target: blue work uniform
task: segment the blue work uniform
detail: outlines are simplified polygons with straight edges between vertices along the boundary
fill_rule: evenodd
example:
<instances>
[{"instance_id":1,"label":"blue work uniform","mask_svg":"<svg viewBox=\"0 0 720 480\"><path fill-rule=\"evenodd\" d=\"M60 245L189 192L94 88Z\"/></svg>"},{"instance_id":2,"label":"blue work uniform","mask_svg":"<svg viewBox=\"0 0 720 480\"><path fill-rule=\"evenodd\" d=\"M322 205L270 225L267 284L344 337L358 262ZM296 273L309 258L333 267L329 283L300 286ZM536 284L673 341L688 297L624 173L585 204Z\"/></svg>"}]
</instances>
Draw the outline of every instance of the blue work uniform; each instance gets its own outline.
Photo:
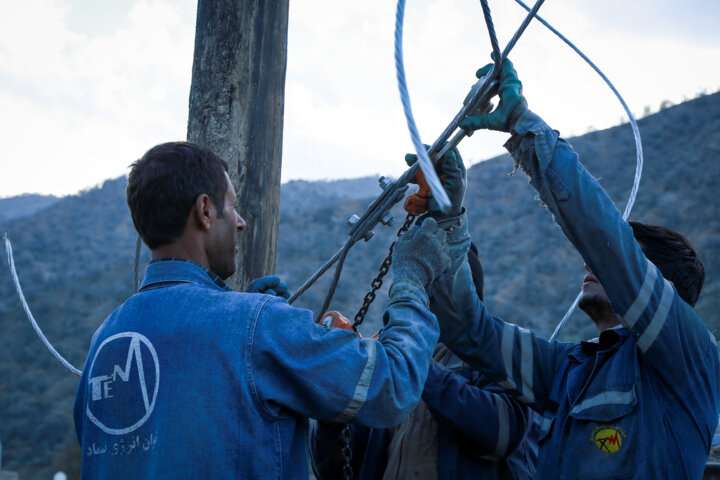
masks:
<instances>
[{"instance_id":1,"label":"blue work uniform","mask_svg":"<svg viewBox=\"0 0 720 480\"><path fill-rule=\"evenodd\" d=\"M572 148L531 111L520 117L507 147L567 237L580 252L591 271L601 282L621 323L621 327L604 331L596 341L581 344L550 342L525 329L491 316L473 293L468 265L462 265L455 274L442 277L432 285L432 308L441 320L441 340L464 360L541 414L537 479L612 479L701 478L718 417L720 371L716 342L700 318L641 251L631 229L604 190L582 166ZM465 223L448 237L456 242L467 233Z\"/></svg>"},{"instance_id":2,"label":"blue work uniform","mask_svg":"<svg viewBox=\"0 0 720 480\"><path fill-rule=\"evenodd\" d=\"M529 480L534 478L537 446L526 440L526 435L532 424L533 413L501 388L490 383L487 379L448 351L438 361L431 364L421 400L432 415L434 440L428 454L436 457L435 472L418 472L418 478L457 479L517 479ZM351 424L352 466L358 480L372 480L384 478L390 455L400 454L389 451L394 429L373 429ZM311 450L316 474L319 480L342 479L344 462L341 450L345 443L340 438L341 426L316 423L311 431ZM404 422L415 421L412 414ZM414 439L402 439L406 443ZM412 462L412 458L402 460Z\"/></svg>"},{"instance_id":3,"label":"blue work uniform","mask_svg":"<svg viewBox=\"0 0 720 480\"><path fill-rule=\"evenodd\" d=\"M396 281L391 288L389 303L383 315L385 327L378 340L362 339L352 332L315 325L310 311L291 307L285 300L267 295L235 292L210 271L188 260L171 259L150 262L140 291L115 310L95 332L77 393L74 411L75 424L82 451L82 478L87 479L190 479L207 478L304 479L308 477L307 435L308 417L341 422L350 421L381 428L399 423L418 402L438 335L437 321L427 308L427 296L422 286L406 280Z\"/></svg>"}]
</instances>

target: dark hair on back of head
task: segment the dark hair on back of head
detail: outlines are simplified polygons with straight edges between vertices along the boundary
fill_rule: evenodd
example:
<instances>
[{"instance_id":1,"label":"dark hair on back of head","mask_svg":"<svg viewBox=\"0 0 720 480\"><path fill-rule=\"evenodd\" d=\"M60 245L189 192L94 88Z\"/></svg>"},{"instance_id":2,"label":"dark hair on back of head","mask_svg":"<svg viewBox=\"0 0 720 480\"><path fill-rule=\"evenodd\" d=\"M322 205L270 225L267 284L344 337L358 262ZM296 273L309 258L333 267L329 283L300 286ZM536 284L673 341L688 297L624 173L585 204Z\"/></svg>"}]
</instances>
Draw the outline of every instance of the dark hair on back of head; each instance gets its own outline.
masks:
<instances>
[{"instance_id":1,"label":"dark hair on back of head","mask_svg":"<svg viewBox=\"0 0 720 480\"><path fill-rule=\"evenodd\" d=\"M222 215L227 184L224 173L228 170L228 164L208 149L189 142L170 142L154 146L140 159L133 163L128 177L127 194L127 203L130 209L134 225L144 242L152 249L172 242L182 235L190 212L197 197L203 193L207 194L218 210L218 215Z\"/></svg>"},{"instance_id":2,"label":"dark hair on back of head","mask_svg":"<svg viewBox=\"0 0 720 480\"><path fill-rule=\"evenodd\" d=\"M690 305L694 306L703 287L705 274L703 265L697 252L685 236L666 227L662 226L645 224L631 221L629 223L633 230L634 235L645 255L660 271L665 278L673 283L681 298Z\"/></svg>"}]
</instances>

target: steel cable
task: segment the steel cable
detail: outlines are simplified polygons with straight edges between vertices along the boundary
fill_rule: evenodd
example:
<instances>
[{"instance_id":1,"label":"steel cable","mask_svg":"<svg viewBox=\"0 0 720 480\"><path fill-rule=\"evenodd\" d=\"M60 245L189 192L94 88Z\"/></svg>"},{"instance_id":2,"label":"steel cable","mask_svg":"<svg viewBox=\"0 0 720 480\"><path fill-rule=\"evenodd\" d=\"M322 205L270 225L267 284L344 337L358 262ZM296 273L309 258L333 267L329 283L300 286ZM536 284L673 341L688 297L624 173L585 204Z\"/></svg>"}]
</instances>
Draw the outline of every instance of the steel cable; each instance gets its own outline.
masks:
<instances>
[{"instance_id":1,"label":"steel cable","mask_svg":"<svg viewBox=\"0 0 720 480\"><path fill-rule=\"evenodd\" d=\"M496 34L494 25L491 14L489 5L487 0L480 0L486 24L489 37L494 55L496 66L499 66L502 58Z\"/></svg>"},{"instance_id":2,"label":"steel cable","mask_svg":"<svg viewBox=\"0 0 720 480\"><path fill-rule=\"evenodd\" d=\"M15 287L20 300L27 317L36 333L46 347L55 358L64 366L73 373L79 376L83 373L67 361L52 345L47 339L40 328L31 312L23 293L15 266L12 250L12 246L6 232L4 235L4 242L8 263Z\"/></svg>"},{"instance_id":3,"label":"steel cable","mask_svg":"<svg viewBox=\"0 0 720 480\"><path fill-rule=\"evenodd\" d=\"M403 22L404 16L405 0L398 0L396 13L395 34L395 64L398 83L398 87L404 112L410 133L411 139L418 156L418 161L434 197L443 212L447 212L451 206L450 201L437 175L433 164L428 155L428 153L421 140L412 112L412 108L406 83L403 56L402 40L403 36Z\"/></svg>"}]
</instances>

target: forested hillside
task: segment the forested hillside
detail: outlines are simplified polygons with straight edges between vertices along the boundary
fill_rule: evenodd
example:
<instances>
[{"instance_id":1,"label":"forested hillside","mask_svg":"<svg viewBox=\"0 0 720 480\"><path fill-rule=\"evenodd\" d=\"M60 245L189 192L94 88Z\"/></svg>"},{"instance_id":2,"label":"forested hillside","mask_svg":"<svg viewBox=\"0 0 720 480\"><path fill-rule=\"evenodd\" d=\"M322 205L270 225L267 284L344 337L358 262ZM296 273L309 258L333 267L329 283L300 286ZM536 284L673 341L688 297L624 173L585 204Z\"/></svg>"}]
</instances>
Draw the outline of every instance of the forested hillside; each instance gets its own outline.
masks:
<instances>
[{"instance_id":1,"label":"forested hillside","mask_svg":"<svg viewBox=\"0 0 720 480\"><path fill-rule=\"evenodd\" d=\"M29 305L51 342L72 363L81 369L92 334L105 317L132 292L135 234L124 199L125 178L106 181L102 187L53 201L15 216L0 216L0 232L7 231L13 243L15 259ZM508 176L513 164L507 154L470 167L466 202L473 239L478 246L485 273L485 298L490 312L548 336L578 293L584 272L582 260L537 201L524 173ZM716 193L720 184L720 94L712 94L664 110L639 121L645 156L645 169L632 219L665 225L685 233L703 255L706 268L706 286L696 309L716 334L720 326L720 223ZM77 479L79 454L72 421L72 407L78 378L67 371L45 350L25 318L6 267L0 269L0 436L3 442L3 467L20 472L22 480L51 478L52 472L62 469ZM277 273L295 289L342 245L348 230L345 221L352 213L360 213L380 190L374 178L328 182L289 182L282 187L279 255ZM623 125L570 140L583 161L622 209L627 200L635 167L635 152L630 126ZM378 227L375 238L357 245L350 253L332 307L352 317L359 306L405 213L395 210L395 227ZM593 336L594 328L582 313L576 313L560 338L574 340ZM331 272L295 304L310 309L320 308ZM361 331L366 334L375 332L386 295L380 294ZM10 199L3 199L3 208L12 209Z\"/></svg>"},{"instance_id":2,"label":"forested hillside","mask_svg":"<svg viewBox=\"0 0 720 480\"><path fill-rule=\"evenodd\" d=\"M0 225L16 218L22 218L33 214L55 203L59 198L54 196L50 196L33 194L26 194L8 198L0 198Z\"/></svg>"}]
</instances>

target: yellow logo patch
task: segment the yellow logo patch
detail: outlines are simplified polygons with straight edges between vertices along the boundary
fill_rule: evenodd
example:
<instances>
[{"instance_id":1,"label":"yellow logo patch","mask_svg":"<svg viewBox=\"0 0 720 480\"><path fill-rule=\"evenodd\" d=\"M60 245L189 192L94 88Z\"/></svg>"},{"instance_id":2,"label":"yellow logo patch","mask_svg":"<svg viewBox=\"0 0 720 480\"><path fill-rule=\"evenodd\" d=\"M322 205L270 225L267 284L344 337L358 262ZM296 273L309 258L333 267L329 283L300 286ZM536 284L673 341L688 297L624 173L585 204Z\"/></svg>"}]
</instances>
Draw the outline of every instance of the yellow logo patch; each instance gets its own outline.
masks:
<instances>
[{"instance_id":1,"label":"yellow logo patch","mask_svg":"<svg viewBox=\"0 0 720 480\"><path fill-rule=\"evenodd\" d=\"M610 454L615 453L620 450L626 435L623 429L617 426L609 425L602 425L597 427L592 431L591 440L601 452Z\"/></svg>"}]
</instances>

